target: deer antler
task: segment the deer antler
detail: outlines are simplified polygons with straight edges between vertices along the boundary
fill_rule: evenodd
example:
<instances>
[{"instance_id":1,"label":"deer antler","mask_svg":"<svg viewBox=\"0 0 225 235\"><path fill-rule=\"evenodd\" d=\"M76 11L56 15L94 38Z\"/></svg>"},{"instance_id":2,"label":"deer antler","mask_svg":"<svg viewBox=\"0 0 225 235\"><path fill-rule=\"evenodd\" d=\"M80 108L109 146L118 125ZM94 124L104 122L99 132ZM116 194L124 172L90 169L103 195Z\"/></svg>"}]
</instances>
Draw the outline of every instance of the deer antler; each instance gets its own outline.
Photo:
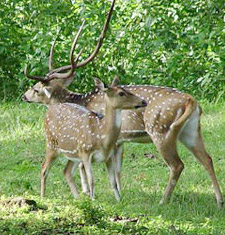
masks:
<instances>
[{"instance_id":1,"label":"deer antler","mask_svg":"<svg viewBox=\"0 0 225 235\"><path fill-rule=\"evenodd\" d=\"M29 75L28 72L28 66L25 66L24 75L31 79L32 79L46 83L52 80L53 79L65 79L71 77L74 73L76 68L78 68L84 66L90 62L95 58L99 51L101 47L108 28L111 17L115 3L116 0L113 0L111 6L111 7L101 33L99 37L98 42L94 50L90 56L86 59L80 63L78 63L79 58L82 52L82 49L79 53L76 59L74 60L73 54L79 37L84 26L84 21L82 24L76 36L75 37L71 47L70 56L70 65L65 66L55 69L53 67L53 59L54 49L57 37L56 38L53 43L51 47L49 59L49 72L45 77ZM70 70L69 71L65 73L60 73L66 71L68 70Z\"/></svg>"},{"instance_id":2,"label":"deer antler","mask_svg":"<svg viewBox=\"0 0 225 235\"><path fill-rule=\"evenodd\" d=\"M46 77L45 81L49 81L56 78L57 79L64 79L68 78L72 76L76 68L77 68L77 64L80 56L82 52L82 49L79 53L74 63L74 56L73 54L79 37L83 29L85 21L84 20L78 32L74 38L71 48L70 55L70 64L71 62L70 71L66 73L60 73L54 71L56 70L51 70L53 62L52 62L54 46L55 44L55 40L51 48L50 56L49 61L49 67L50 71L46 76Z\"/></svg>"},{"instance_id":3,"label":"deer antler","mask_svg":"<svg viewBox=\"0 0 225 235\"><path fill-rule=\"evenodd\" d=\"M86 59L80 63L77 64L76 68L82 67L84 66L93 60L97 55L101 47L108 28L111 17L115 3L116 0L113 0L108 14L107 18L105 22L101 33L99 37L98 42L94 50L90 56ZM51 72L57 72L57 73L66 71L70 69L72 65L68 65L66 66L60 67L56 69L55 69Z\"/></svg>"},{"instance_id":4,"label":"deer antler","mask_svg":"<svg viewBox=\"0 0 225 235\"><path fill-rule=\"evenodd\" d=\"M56 36L55 40L54 40L50 50L49 61L49 69L50 73L54 68L53 67L53 61L54 49L56 42L57 38Z\"/></svg>"},{"instance_id":5,"label":"deer antler","mask_svg":"<svg viewBox=\"0 0 225 235\"><path fill-rule=\"evenodd\" d=\"M45 77L30 75L28 73L28 66L26 63L24 70L24 75L29 78L37 81L45 82Z\"/></svg>"}]
</instances>

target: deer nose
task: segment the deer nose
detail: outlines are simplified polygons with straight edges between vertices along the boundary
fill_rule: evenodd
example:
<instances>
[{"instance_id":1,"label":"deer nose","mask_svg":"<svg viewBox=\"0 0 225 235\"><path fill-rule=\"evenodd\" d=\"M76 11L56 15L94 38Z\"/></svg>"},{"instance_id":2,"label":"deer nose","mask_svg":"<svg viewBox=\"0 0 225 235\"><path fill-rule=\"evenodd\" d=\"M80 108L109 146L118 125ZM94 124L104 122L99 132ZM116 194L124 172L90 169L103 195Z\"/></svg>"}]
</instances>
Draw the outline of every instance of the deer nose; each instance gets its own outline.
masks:
<instances>
[{"instance_id":1,"label":"deer nose","mask_svg":"<svg viewBox=\"0 0 225 235\"><path fill-rule=\"evenodd\" d=\"M142 100L142 104L144 108L145 107L147 106L147 102L144 100Z\"/></svg>"},{"instance_id":2,"label":"deer nose","mask_svg":"<svg viewBox=\"0 0 225 235\"><path fill-rule=\"evenodd\" d=\"M27 101L27 97L24 95L22 98L23 101Z\"/></svg>"}]
</instances>

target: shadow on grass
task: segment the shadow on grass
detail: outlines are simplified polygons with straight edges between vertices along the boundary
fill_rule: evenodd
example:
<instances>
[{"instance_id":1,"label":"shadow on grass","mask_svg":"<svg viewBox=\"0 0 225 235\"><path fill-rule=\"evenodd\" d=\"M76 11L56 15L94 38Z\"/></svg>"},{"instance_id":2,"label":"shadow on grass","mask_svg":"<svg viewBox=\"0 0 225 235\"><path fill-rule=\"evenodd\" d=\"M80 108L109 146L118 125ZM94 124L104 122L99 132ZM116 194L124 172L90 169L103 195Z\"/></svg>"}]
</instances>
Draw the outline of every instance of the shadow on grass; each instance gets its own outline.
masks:
<instances>
[{"instance_id":1,"label":"shadow on grass","mask_svg":"<svg viewBox=\"0 0 225 235\"><path fill-rule=\"evenodd\" d=\"M133 194L132 200L123 199L121 203L117 203L113 200L102 203L97 199L92 201L88 198L83 196L78 200L73 199L72 196L64 195L59 199L49 196L43 200L38 197L33 196L37 202L37 210L32 210L28 207L22 208L18 208L12 207L0 212L0 230L1 234L91 234L201 234L224 234L220 231L225 231L225 225L220 221L225 215L225 209L218 210L216 204L213 194L189 192L178 194L174 194L170 203L159 206L158 203L160 199L160 193L149 194L139 191L136 197ZM126 212L134 210L131 214ZM100 200L103 195L98 195ZM35 228L36 233L33 232Z\"/></svg>"}]
</instances>

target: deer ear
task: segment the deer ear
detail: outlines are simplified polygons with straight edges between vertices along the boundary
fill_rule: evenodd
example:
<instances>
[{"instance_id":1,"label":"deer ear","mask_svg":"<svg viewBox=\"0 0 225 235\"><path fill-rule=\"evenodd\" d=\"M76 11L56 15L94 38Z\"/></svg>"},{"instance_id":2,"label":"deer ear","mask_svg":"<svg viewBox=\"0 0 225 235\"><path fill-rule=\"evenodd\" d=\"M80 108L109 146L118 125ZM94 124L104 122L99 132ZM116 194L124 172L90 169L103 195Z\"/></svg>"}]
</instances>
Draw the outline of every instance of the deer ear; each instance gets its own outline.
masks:
<instances>
[{"instance_id":1,"label":"deer ear","mask_svg":"<svg viewBox=\"0 0 225 235\"><path fill-rule=\"evenodd\" d=\"M106 91L107 89L106 85L98 78L94 78L95 86L97 88L101 90L102 91Z\"/></svg>"},{"instance_id":2,"label":"deer ear","mask_svg":"<svg viewBox=\"0 0 225 235\"><path fill-rule=\"evenodd\" d=\"M112 87L118 86L119 82L119 77L116 75L113 80L111 86Z\"/></svg>"},{"instance_id":3,"label":"deer ear","mask_svg":"<svg viewBox=\"0 0 225 235\"><path fill-rule=\"evenodd\" d=\"M45 86L43 89L44 94L48 97L46 98L50 98L52 94L53 90L51 87L46 88Z\"/></svg>"}]
</instances>

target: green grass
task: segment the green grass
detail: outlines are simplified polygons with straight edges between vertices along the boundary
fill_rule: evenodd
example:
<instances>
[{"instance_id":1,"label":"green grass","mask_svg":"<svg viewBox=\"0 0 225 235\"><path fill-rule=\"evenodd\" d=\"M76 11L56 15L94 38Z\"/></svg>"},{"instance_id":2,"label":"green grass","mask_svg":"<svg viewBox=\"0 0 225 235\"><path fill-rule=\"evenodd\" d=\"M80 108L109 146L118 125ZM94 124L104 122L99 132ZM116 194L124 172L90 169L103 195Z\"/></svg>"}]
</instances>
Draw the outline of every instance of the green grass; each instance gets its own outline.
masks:
<instances>
[{"instance_id":1,"label":"green grass","mask_svg":"<svg viewBox=\"0 0 225 235\"><path fill-rule=\"evenodd\" d=\"M62 172L66 162L62 156L54 164L50 172L47 184L46 198L41 200L39 196L40 174L40 166L45 154L45 139L43 125L43 119L46 107L23 103L2 103L0 107L0 191L1 203L6 199L19 196L35 200L38 208L11 206L0 203L0 234L104 234L225 234L225 209L218 210L210 180L205 170L183 146L179 145L179 151L185 167L173 195L171 202L162 206L157 205L167 183L169 171L153 145L126 144L122 180L123 186L121 203L117 203L109 185L104 164L94 164L94 171L96 186L96 200L90 201L87 197L83 196L78 200L73 199L67 186ZM223 192L225 188L225 113L224 104L203 104L202 129L207 149L214 161L215 169ZM154 160L144 157L144 153L151 153L157 156ZM78 172L74 177L80 190L80 180ZM130 222L129 218L135 218L137 222ZM122 220L112 221L115 217L122 218Z\"/></svg>"}]
</instances>

